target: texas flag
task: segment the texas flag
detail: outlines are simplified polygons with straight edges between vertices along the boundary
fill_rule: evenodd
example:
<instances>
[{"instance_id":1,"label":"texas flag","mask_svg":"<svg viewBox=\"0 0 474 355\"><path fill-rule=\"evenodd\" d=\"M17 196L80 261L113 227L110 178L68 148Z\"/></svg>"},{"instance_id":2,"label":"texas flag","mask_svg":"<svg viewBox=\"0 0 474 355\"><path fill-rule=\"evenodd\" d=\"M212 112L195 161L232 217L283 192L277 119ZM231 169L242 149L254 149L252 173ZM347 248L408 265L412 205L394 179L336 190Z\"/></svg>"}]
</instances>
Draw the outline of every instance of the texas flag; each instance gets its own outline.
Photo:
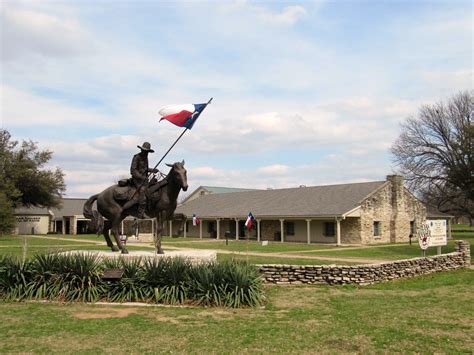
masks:
<instances>
[{"instance_id":1,"label":"texas flag","mask_svg":"<svg viewBox=\"0 0 474 355\"><path fill-rule=\"evenodd\" d=\"M254 218L251 212L248 215L247 219L245 223L245 227L249 230L252 229L253 225Z\"/></svg>"},{"instance_id":2,"label":"texas flag","mask_svg":"<svg viewBox=\"0 0 474 355\"><path fill-rule=\"evenodd\" d=\"M204 109L207 105L207 103L202 103L200 104L171 105L166 106L159 110L159 114L162 116L160 122L163 120L167 120L172 123L180 127L184 127L188 129L191 129L196 121L200 114Z\"/></svg>"},{"instance_id":3,"label":"texas flag","mask_svg":"<svg viewBox=\"0 0 474 355\"><path fill-rule=\"evenodd\" d=\"M194 213L193 215L193 219L192 217L193 222L193 226L198 226L200 224L200 220Z\"/></svg>"}]
</instances>

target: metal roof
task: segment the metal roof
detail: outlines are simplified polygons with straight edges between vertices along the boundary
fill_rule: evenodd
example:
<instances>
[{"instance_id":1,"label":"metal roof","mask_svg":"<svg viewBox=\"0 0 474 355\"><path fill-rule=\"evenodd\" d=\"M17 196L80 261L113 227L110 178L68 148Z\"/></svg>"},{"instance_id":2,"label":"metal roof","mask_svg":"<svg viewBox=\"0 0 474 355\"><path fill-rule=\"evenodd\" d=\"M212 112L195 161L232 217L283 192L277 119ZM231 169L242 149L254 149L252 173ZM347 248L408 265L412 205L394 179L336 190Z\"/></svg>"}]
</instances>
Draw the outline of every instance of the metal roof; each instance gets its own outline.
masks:
<instances>
[{"instance_id":1,"label":"metal roof","mask_svg":"<svg viewBox=\"0 0 474 355\"><path fill-rule=\"evenodd\" d=\"M239 218L246 217L250 211L256 217L318 217L340 216L358 207L363 199L386 183L385 181L369 182L334 185L251 191L233 192L217 194L208 194L187 202L177 208L176 213L182 213L188 216L195 214L202 218Z\"/></svg>"}]
</instances>

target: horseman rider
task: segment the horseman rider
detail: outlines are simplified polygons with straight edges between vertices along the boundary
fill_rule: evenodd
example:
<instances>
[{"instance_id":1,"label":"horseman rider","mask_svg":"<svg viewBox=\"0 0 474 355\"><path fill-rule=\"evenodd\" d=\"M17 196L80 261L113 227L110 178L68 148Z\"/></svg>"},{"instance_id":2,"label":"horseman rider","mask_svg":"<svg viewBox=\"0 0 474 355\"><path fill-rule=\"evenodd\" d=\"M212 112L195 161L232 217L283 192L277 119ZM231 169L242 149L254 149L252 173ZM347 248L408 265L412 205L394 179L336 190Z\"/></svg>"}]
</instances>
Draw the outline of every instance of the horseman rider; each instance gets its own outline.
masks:
<instances>
[{"instance_id":1,"label":"horseman rider","mask_svg":"<svg viewBox=\"0 0 474 355\"><path fill-rule=\"evenodd\" d=\"M135 154L132 160L130 171L132 178L132 184L138 189L134 197L123 206L123 211L138 203L138 218L142 219L144 215L146 207L146 198L145 191L148 186L148 173L157 173L159 169L150 169L148 165L148 153L154 153L149 142L144 142L142 146L137 146L142 152Z\"/></svg>"}]
</instances>

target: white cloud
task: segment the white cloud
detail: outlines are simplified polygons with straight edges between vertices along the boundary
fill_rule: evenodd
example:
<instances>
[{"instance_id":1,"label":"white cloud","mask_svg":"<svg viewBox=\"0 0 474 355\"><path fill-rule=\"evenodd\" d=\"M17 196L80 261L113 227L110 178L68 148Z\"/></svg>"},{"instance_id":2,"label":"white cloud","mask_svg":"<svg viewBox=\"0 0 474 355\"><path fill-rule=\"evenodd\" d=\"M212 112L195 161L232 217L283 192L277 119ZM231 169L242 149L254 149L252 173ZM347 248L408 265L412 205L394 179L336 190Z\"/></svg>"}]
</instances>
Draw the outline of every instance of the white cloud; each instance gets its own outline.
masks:
<instances>
[{"instance_id":1,"label":"white cloud","mask_svg":"<svg viewBox=\"0 0 474 355\"><path fill-rule=\"evenodd\" d=\"M60 17L36 10L22 8L21 6L9 5L11 3L2 5L1 11L2 31L1 30L2 53L2 59L7 61L16 60L22 57L35 54L47 57L75 56L79 54L84 53L90 48L94 42L91 36L84 31L74 17Z\"/></svg>"},{"instance_id":2,"label":"white cloud","mask_svg":"<svg viewBox=\"0 0 474 355\"><path fill-rule=\"evenodd\" d=\"M282 175L287 174L289 170L289 166L280 164L273 164L275 165L265 166L257 169L257 172L260 173L267 175Z\"/></svg>"},{"instance_id":3,"label":"white cloud","mask_svg":"<svg viewBox=\"0 0 474 355\"><path fill-rule=\"evenodd\" d=\"M296 23L302 17L308 13L303 6L298 5L286 6L282 11L278 13L274 13L266 9L262 8L258 8L258 14L263 20L271 23L287 25L292 25Z\"/></svg>"},{"instance_id":4,"label":"white cloud","mask_svg":"<svg viewBox=\"0 0 474 355\"><path fill-rule=\"evenodd\" d=\"M88 125L91 127L106 127L110 128L117 127L120 123L114 118L106 115L102 115L85 108L79 108L72 106L57 99L47 98L16 88L10 85L1 85L1 107L0 116L4 125L7 127L11 126L18 127L29 127L32 125L41 125L44 127L49 127L54 126L58 128L63 125Z\"/></svg>"}]
</instances>

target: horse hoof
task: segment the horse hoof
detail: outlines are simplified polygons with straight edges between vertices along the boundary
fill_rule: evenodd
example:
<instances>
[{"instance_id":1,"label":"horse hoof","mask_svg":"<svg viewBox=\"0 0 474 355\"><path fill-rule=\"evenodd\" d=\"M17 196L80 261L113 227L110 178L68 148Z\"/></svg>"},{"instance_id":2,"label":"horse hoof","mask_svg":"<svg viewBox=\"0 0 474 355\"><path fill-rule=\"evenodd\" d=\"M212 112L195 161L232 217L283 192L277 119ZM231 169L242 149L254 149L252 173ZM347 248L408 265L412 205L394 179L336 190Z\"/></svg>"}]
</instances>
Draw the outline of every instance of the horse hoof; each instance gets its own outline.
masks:
<instances>
[{"instance_id":1,"label":"horse hoof","mask_svg":"<svg viewBox=\"0 0 474 355\"><path fill-rule=\"evenodd\" d=\"M114 246L110 248L112 249L111 250L114 252L116 252L120 250L118 247Z\"/></svg>"},{"instance_id":2,"label":"horse hoof","mask_svg":"<svg viewBox=\"0 0 474 355\"><path fill-rule=\"evenodd\" d=\"M124 249L122 249L121 253L124 254L129 254L128 250Z\"/></svg>"}]
</instances>

